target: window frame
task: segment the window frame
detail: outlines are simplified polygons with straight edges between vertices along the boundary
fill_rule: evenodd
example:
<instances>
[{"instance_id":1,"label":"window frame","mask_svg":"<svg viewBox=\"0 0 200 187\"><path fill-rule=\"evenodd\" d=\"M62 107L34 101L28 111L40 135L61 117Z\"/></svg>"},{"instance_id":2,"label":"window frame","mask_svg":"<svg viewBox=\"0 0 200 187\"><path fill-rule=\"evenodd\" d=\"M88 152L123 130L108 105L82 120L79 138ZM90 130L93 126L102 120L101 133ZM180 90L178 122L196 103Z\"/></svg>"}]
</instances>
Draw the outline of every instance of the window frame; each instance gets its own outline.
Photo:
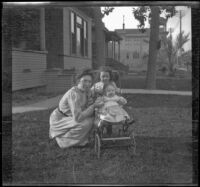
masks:
<instances>
[{"instance_id":1,"label":"window frame","mask_svg":"<svg viewBox=\"0 0 200 187\"><path fill-rule=\"evenodd\" d=\"M73 56L80 57L85 58L83 57L87 58L89 57L88 54L88 21L78 14L71 10L70 13L70 47L70 54ZM78 51L77 38L78 37L77 32L78 29L80 29L80 51ZM73 13L74 15L74 20L73 18L74 24L74 37L73 39L72 28L72 22L71 24L72 18L71 19ZM78 21L79 17L81 21L81 22ZM86 29L83 27L85 27L84 24L86 24ZM73 51L73 46L76 49L74 50ZM76 41L73 41L74 40Z\"/></svg>"}]
</instances>

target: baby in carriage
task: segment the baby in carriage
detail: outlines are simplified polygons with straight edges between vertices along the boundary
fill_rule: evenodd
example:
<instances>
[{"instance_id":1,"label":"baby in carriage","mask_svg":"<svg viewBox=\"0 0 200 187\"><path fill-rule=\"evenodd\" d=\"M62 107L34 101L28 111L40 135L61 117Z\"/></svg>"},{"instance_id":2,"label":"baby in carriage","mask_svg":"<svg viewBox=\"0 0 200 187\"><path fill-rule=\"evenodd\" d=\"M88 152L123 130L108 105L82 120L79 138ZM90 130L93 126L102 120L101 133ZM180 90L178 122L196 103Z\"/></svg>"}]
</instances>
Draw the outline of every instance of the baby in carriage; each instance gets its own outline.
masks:
<instances>
[{"instance_id":1,"label":"baby in carriage","mask_svg":"<svg viewBox=\"0 0 200 187\"><path fill-rule=\"evenodd\" d=\"M107 121L113 123L121 122L122 121L129 120L130 118L127 112L123 109L123 104L124 106L127 102L126 99L120 96L116 95L116 86L111 83L107 83L109 84L104 85L103 89L104 95L101 97L96 98L98 99L96 100L101 101L105 104L100 108L98 109L97 113L97 117L99 117L99 119Z\"/></svg>"},{"instance_id":2,"label":"baby in carriage","mask_svg":"<svg viewBox=\"0 0 200 187\"><path fill-rule=\"evenodd\" d=\"M111 82L109 83L104 85L103 90L103 96L97 98L98 101L100 102L100 101L104 103L103 106L96 110L96 125L100 125L99 120L101 120L107 123L107 122L112 123L112 124L121 122L129 124L131 124L134 120L130 118L129 114L125 111L123 107L127 102L125 98L116 94L116 86ZM107 134L112 134L112 127L113 126L109 125L105 128L107 129Z\"/></svg>"}]
</instances>

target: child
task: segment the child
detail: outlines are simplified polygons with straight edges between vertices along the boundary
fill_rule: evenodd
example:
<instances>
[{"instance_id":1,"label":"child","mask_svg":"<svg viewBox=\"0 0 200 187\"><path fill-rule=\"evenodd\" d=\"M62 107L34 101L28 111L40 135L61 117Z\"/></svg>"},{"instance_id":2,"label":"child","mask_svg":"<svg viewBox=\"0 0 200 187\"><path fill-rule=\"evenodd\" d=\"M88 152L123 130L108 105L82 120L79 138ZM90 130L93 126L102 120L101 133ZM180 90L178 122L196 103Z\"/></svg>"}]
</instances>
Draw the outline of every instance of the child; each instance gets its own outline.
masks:
<instances>
[{"instance_id":1,"label":"child","mask_svg":"<svg viewBox=\"0 0 200 187\"><path fill-rule=\"evenodd\" d=\"M120 96L116 95L116 89L115 85L111 82L109 83L104 85L103 90L104 95L100 97L97 98L98 101L104 102L104 105L96 111L97 118L109 122L113 122L115 123L123 121L129 123L133 122L132 121L129 116L127 112L123 109L123 104L124 106L127 102L126 99ZM112 132L112 126L108 126L107 130L108 134L111 134Z\"/></svg>"},{"instance_id":2,"label":"child","mask_svg":"<svg viewBox=\"0 0 200 187\"><path fill-rule=\"evenodd\" d=\"M93 98L96 99L98 97L103 95L103 86L106 84L111 83L109 82L113 83L113 84L116 88L116 90L119 94L120 90L119 87L118 89L115 83L112 79L113 75L112 77L112 71L107 67L103 67L100 69L100 73L99 77L100 81L94 84L92 88L91 89Z\"/></svg>"},{"instance_id":3,"label":"child","mask_svg":"<svg viewBox=\"0 0 200 187\"><path fill-rule=\"evenodd\" d=\"M116 88L114 84L113 83L109 83L103 86L104 95L102 97L98 97L97 100L100 101L104 102L104 105L98 110L100 119L110 122L119 122L130 118L128 114L128 113L121 107L127 103L126 99L117 95L116 94Z\"/></svg>"}]
</instances>

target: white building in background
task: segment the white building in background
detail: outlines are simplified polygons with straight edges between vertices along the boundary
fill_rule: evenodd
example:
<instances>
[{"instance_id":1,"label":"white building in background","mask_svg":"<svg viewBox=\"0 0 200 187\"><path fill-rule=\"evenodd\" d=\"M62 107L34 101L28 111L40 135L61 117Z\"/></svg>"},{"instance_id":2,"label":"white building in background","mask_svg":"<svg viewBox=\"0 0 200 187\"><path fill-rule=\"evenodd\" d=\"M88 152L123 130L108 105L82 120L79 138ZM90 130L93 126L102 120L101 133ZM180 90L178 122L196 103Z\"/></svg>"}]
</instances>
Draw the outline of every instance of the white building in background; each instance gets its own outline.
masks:
<instances>
[{"instance_id":1,"label":"white building in background","mask_svg":"<svg viewBox=\"0 0 200 187\"><path fill-rule=\"evenodd\" d=\"M139 71L146 70L147 68L148 57L149 49L149 44L150 30L148 29L143 33L137 29L116 29L115 31L117 32L122 39L120 42L120 47L121 51L120 58L120 62L124 64L129 66L129 70L134 71ZM167 31L166 33L165 28L160 28L160 40L163 36L164 38L167 34ZM162 46L162 41L161 43L161 48Z\"/></svg>"}]
</instances>

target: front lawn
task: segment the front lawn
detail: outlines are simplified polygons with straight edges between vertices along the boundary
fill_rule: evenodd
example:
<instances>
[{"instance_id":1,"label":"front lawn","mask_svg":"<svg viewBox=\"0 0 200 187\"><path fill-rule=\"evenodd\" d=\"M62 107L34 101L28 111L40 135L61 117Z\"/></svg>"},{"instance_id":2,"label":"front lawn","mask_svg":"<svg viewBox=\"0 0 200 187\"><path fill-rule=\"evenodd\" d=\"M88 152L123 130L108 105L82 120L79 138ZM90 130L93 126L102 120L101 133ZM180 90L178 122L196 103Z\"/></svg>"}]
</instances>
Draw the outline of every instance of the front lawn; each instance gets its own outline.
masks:
<instances>
[{"instance_id":1,"label":"front lawn","mask_svg":"<svg viewBox=\"0 0 200 187\"><path fill-rule=\"evenodd\" d=\"M191 79L186 79L168 78L157 78L156 83L156 89L160 90L164 90L181 91L191 91L192 89L192 83ZM121 79L121 88L128 89L145 89L146 84L145 86L146 79L145 77L129 76L127 76Z\"/></svg>"},{"instance_id":2,"label":"front lawn","mask_svg":"<svg viewBox=\"0 0 200 187\"><path fill-rule=\"evenodd\" d=\"M191 120L192 118L191 97L187 96L169 96L157 95L153 97L152 95L124 95L129 100L128 104L137 120L133 127L137 144L137 156L132 157L128 154L126 149L118 148L103 149L100 160L97 159L93 148L89 147L85 148L71 148L63 150L59 148L54 140L49 140L49 123L48 125L49 116L52 110L32 112L21 114L17 114L13 115L13 124L12 139L13 143L12 150L13 158L12 162L13 166L13 184L72 184L76 183L89 184L143 184L158 183L162 184L179 183L192 183L192 151L191 147L192 137L192 125Z\"/></svg>"},{"instance_id":3,"label":"front lawn","mask_svg":"<svg viewBox=\"0 0 200 187\"><path fill-rule=\"evenodd\" d=\"M57 93L49 92L50 93L46 92L46 91L45 87L35 87L37 88L23 89L25 90L14 91L12 94L12 106L21 106L26 105L33 104L40 101L43 101L50 98L58 96L60 94L64 94L64 92Z\"/></svg>"}]
</instances>

